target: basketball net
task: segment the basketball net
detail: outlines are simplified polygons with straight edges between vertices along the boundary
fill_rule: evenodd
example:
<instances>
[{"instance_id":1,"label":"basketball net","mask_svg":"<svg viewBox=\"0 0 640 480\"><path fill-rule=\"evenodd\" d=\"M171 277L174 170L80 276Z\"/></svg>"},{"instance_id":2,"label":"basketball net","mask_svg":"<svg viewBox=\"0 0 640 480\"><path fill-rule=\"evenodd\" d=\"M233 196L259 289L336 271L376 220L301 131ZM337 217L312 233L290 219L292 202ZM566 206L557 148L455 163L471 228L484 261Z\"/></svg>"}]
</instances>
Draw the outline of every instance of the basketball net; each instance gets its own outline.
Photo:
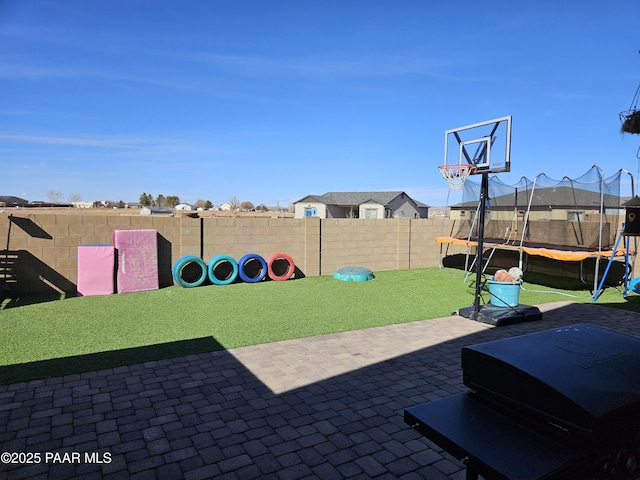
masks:
<instances>
[{"instance_id":1,"label":"basketball net","mask_svg":"<svg viewBox=\"0 0 640 480\"><path fill-rule=\"evenodd\" d=\"M442 176L448 183L450 190L462 190L465 182L469 175L476 170L474 166L467 164L448 164L439 166L438 168Z\"/></svg>"}]
</instances>

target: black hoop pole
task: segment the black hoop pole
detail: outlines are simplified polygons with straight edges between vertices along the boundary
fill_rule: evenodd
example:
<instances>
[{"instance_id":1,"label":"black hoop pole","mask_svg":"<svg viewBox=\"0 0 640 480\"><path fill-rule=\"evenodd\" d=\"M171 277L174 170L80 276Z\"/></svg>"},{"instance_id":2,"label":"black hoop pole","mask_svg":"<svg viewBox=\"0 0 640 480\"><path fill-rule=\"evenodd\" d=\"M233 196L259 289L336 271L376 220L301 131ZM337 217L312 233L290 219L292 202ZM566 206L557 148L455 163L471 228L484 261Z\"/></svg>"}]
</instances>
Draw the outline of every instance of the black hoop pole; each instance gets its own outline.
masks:
<instances>
[{"instance_id":1,"label":"black hoop pole","mask_svg":"<svg viewBox=\"0 0 640 480\"><path fill-rule=\"evenodd\" d=\"M474 306L473 319L477 321L480 308L482 288L483 258L483 241L484 233L485 215L486 201L488 194L488 173L483 173L482 177L480 195L480 201L478 235L478 241L476 261L476 286Z\"/></svg>"}]
</instances>

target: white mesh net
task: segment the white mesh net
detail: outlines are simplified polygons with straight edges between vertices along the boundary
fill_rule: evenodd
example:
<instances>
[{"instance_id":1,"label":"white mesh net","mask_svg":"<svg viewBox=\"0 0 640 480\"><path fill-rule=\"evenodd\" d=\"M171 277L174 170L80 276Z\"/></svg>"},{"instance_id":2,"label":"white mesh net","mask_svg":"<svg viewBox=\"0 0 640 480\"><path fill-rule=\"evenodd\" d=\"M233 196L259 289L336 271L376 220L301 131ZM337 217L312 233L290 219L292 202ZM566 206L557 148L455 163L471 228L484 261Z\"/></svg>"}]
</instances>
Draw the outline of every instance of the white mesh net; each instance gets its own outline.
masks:
<instances>
[{"instance_id":1,"label":"white mesh net","mask_svg":"<svg viewBox=\"0 0 640 480\"><path fill-rule=\"evenodd\" d=\"M439 166L438 169L443 177L448 183L450 190L462 190L466 180L474 168L472 165L464 164L448 164Z\"/></svg>"}]
</instances>

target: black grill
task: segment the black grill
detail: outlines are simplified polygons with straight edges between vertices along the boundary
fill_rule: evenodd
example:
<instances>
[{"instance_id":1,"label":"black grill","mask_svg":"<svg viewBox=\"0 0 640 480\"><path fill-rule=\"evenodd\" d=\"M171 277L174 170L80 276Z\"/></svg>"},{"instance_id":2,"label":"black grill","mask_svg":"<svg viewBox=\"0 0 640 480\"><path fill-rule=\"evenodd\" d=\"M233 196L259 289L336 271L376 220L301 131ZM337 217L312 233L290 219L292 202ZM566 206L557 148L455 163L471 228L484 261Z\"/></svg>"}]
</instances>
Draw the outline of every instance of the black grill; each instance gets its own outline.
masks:
<instances>
[{"instance_id":1,"label":"black grill","mask_svg":"<svg viewBox=\"0 0 640 480\"><path fill-rule=\"evenodd\" d=\"M618 332L587 324L580 324L537 333L464 347L461 354L464 383L471 391L405 409L405 421L450 452L467 462L468 478L475 478L478 473L489 479L640 479L640 467L636 464L640 451L640 339Z\"/></svg>"}]
</instances>

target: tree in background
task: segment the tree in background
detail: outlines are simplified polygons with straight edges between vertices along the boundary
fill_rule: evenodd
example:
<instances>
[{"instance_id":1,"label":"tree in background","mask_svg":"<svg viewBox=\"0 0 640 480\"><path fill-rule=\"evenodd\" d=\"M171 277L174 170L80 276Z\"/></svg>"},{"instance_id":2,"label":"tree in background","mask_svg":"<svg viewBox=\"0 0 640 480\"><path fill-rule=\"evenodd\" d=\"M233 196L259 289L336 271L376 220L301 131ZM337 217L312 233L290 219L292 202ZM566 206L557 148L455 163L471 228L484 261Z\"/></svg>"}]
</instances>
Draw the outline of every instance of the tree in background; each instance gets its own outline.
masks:
<instances>
[{"instance_id":1,"label":"tree in background","mask_svg":"<svg viewBox=\"0 0 640 480\"><path fill-rule=\"evenodd\" d=\"M173 208L181 202L178 196L165 196L161 194L158 195L155 200L151 194L143 193L140 197L140 205L146 207L156 206L159 207L166 207Z\"/></svg>"},{"instance_id":2,"label":"tree in background","mask_svg":"<svg viewBox=\"0 0 640 480\"><path fill-rule=\"evenodd\" d=\"M47 198L48 198L51 203L58 203L62 197L64 193L52 189L46 193Z\"/></svg>"},{"instance_id":3,"label":"tree in background","mask_svg":"<svg viewBox=\"0 0 640 480\"><path fill-rule=\"evenodd\" d=\"M150 207L154 205L154 202L153 197L151 194L143 193L140 197L140 198L139 202L141 206L146 207Z\"/></svg>"},{"instance_id":4,"label":"tree in background","mask_svg":"<svg viewBox=\"0 0 640 480\"><path fill-rule=\"evenodd\" d=\"M79 202L82 200L81 195L76 193L73 193L68 196L68 199L70 203Z\"/></svg>"},{"instance_id":5,"label":"tree in background","mask_svg":"<svg viewBox=\"0 0 640 480\"><path fill-rule=\"evenodd\" d=\"M238 200L234 195L229 201L230 207L231 207L231 211L236 211L238 210L240 206L240 202Z\"/></svg>"},{"instance_id":6,"label":"tree in background","mask_svg":"<svg viewBox=\"0 0 640 480\"><path fill-rule=\"evenodd\" d=\"M204 208L208 210L212 209L213 207L213 203L209 200L208 199L205 203Z\"/></svg>"},{"instance_id":7,"label":"tree in background","mask_svg":"<svg viewBox=\"0 0 640 480\"><path fill-rule=\"evenodd\" d=\"M254 205L250 202L249 201L245 201L240 204L240 209L244 211L251 211L254 209Z\"/></svg>"},{"instance_id":8,"label":"tree in background","mask_svg":"<svg viewBox=\"0 0 640 480\"><path fill-rule=\"evenodd\" d=\"M180 200L178 196L170 196L172 195L165 197L165 206L172 208L175 208L180 202Z\"/></svg>"}]
</instances>

